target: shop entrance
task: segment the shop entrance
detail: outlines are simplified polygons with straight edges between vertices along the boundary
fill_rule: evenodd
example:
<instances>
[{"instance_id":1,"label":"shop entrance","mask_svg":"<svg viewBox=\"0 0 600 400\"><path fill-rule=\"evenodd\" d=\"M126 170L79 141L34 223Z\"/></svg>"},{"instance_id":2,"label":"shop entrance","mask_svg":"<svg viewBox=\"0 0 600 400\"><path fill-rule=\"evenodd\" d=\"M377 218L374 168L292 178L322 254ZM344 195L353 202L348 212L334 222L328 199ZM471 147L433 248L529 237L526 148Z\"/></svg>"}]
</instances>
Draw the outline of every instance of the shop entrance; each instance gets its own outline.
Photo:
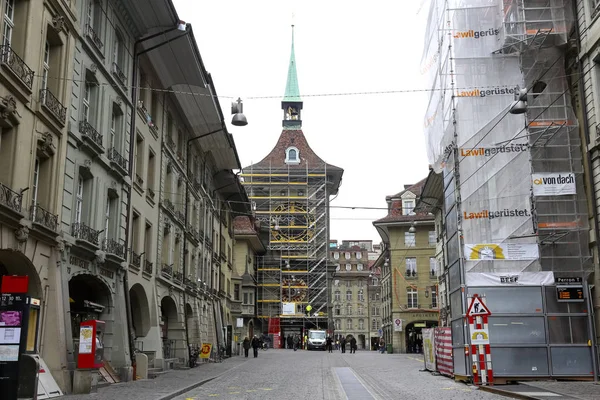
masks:
<instances>
[{"instance_id":1,"label":"shop entrance","mask_svg":"<svg viewBox=\"0 0 600 400\"><path fill-rule=\"evenodd\" d=\"M405 332L405 347L407 353L423 353L423 344L422 329L427 328L433 328L438 326L437 321L423 321L419 322L413 322L406 325Z\"/></svg>"},{"instance_id":2,"label":"shop entrance","mask_svg":"<svg viewBox=\"0 0 600 400\"><path fill-rule=\"evenodd\" d=\"M163 359L171 359L176 358L177 331L180 324L177 315L177 308L174 300L169 296L164 296L161 301L161 332L163 352Z\"/></svg>"},{"instance_id":3,"label":"shop entrance","mask_svg":"<svg viewBox=\"0 0 600 400\"><path fill-rule=\"evenodd\" d=\"M29 277L29 283L27 295L32 298L42 301L42 290L39 276L30 261L26 256L19 252L8 250L0 250L0 285L4 276L16 275ZM43 319L40 313L40 307L30 307L27 316L29 322L27 335L26 348L26 353L37 353L40 340L38 336L40 330L39 323Z\"/></svg>"},{"instance_id":4,"label":"shop entrance","mask_svg":"<svg viewBox=\"0 0 600 400\"><path fill-rule=\"evenodd\" d=\"M112 307L112 300L110 291L107 285L101 280L95 276L88 274L80 274L72 277L69 282L69 295L71 326L71 332L74 351L78 354L79 344L79 331L81 322L89 320L101 320L107 322L104 335L105 340L104 347L104 357L106 361L111 361L111 353L112 343L106 339L112 337L112 328L113 314L109 311Z\"/></svg>"},{"instance_id":5,"label":"shop entrance","mask_svg":"<svg viewBox=\"0 0 600 400\"><path fill-rule=\"evenodd\" d=\"M133 327L136 343L135 343L137 351L144 351L144 340L150 329L150 316L149 303L144 288L141 284L137 283L129 289L131 310L133 323Z\"/></svg>"}]
</instances>

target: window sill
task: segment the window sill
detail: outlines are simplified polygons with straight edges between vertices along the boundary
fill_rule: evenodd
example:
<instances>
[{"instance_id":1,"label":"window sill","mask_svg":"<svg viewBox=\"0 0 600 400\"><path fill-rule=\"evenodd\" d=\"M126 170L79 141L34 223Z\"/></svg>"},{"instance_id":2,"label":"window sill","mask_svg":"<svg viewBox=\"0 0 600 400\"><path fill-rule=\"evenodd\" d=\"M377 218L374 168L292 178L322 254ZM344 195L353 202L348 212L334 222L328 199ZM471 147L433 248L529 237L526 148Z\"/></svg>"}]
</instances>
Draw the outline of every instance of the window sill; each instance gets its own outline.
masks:
<instances>
[{"instance_id":1,"label":"window sill","mask_svg":"<svg viewBox=\"0 0 600 400\"><path fill-rule=\"evenodd\" d=\"M140 186L138 182L134 180L133 185L133 186L136 191L140 196L144 196L144 191L143 187Z\"/></svg>"}]
</instances>

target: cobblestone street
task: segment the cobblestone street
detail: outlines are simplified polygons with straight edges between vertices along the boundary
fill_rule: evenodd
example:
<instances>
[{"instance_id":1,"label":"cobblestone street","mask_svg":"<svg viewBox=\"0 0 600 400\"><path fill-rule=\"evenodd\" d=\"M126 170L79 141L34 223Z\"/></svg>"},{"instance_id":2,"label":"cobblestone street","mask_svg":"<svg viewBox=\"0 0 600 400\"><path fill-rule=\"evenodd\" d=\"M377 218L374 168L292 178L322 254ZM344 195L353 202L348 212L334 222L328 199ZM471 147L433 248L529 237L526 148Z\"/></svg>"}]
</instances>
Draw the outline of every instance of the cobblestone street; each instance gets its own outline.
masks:
<instances>
[{"instance_id":1,"label":"cobblestone street","mask_svg":"<svg viewBox=\"0 0 600 400\"><path fill-rule=\"evenodd\" d=\"M407 355L383 355L376 352L359 352L355 354L346 354L311 351L270 350L266 352L260 352L258 359L249 358L243 365L202 386L178 396L176 400L194 400L214 398L227 399L367 399L478 399L501 399L501 396L484 392L441 376L419 371L423 366L422 357Z\"/></svg>"}]
</instances>

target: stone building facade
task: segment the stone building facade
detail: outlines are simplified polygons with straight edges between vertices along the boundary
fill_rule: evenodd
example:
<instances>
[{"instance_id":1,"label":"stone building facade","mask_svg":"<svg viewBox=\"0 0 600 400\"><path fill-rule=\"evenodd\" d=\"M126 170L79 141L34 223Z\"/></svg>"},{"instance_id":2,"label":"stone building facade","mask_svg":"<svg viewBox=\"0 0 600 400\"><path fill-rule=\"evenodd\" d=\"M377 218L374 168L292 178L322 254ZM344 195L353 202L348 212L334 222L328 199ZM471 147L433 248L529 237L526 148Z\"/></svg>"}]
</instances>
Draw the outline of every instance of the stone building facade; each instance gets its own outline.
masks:
<instances>
[{"instance_id":1,"label":"stone building facade","mask_svg":"<svg viewBox=\"0 0 600 400\"><path fill-rule=\"evenodd\" d=\"M250 212L248 197L232 170L241 168L234 141L227 129L212 79L204 67L191 27L180 20L171 1L84 0L3 0L0 69L0 275L28 275L30 296L41 304L30 317L39 322L27 340L27 352L39 355L64 394L73 391L72 377L77 368L79 323L90 318L105 321L103 357L109 371L124 380L132 379L136 350L148 356L150 367L165 368L187 363L190 347L207 342L230 349L233 264L233 217ZM176 68L177 64L199 66L195 68ZM189 93L182 96L182 84Z\"/></svg>"},{"instance_id":2,"label":"stone building facade","mask_svg":"<svg viewBox=\"0 0 600 400\"><path fill-rule=\"evenodd\" d=\"M577 0L572 3L574 16L576 16L576 29L572 30L570 37L569 48L565 53L567 57L567 77L569 78L570 90L575 113L579 122L579 132L582 140L583 160L586 187L589 220L590 253L593 258L594 272L588 277L588 283L594 287L590 292L595 309L600 305L600 277L599 240L600 228L598 224L598 217L600 198L598 191L600 184L600 122L596 110L600 100L598 93L600 82L595 72L600 54L600 24L598 17L600 13L600 2L589 0ZM595 341L597 345L600 340L600 316L595 312ZM598 349L595 356L598 357Z\"/></svg>"},{"instance_id":3,"label":"stone building facade","mask_svg":"<svg viewBox=\"0 0 600 400\"><path fill-rule=\"evenodd\" d=\"M422 347L421 329L438 326L438 262L436 256L437 239L435 230L434 215L427 213L415 213L415 207L420 198L425 180L413 185L405 185L404 190L386 198L388 205L388 215L373 223L382 238L384 245L382 256L376 261L376 266L381 268L383 323L383 336L387 345L392 345L392 352L419 352Z\"/></svg>"},{"instance_id":4,"label":"stone building facade","mask_svg":"<svg viewBox=\"0 0 600 400\"><path fill-rule=\"evenodd\" d=\"M2 2L0 70L0 277L7 275L29 275L29 297L39 300L40 308L29 316L32 327L27 338L26 352L41 356L62 389L70 386L68 366L71 359L67 352L69 345L67 332L68 316L64 311L68 306L68 300L61 295L68 289L59 267L66 261L62 253L64 243L59 234L61 227L64 168L68 138L67 106L71 97L70 86L71 68L78 24L74 1L24 1L6 0Z\"/></svg>"},{"instance_id":5,"label":"stone building facade","mask_svg":"<svg viewBox=\"0 0 600 400\"><path fill-rule=\"evenodd\" d=\"M127 379L131 374L131 355L129 349L126 312L126 288L124 284L126 269L126 227L131 184L128 159L129 154L130 120L133 110L127 86L132 62L124 55L133 42L135 28L116 2L103 1L78 1L75 13L78 21L73 62L68 63L73 80L70 86L70 100L68 108L68 139L62 200L61 226L65 247L62 273L68 286L69 318L67 322L67 339L70 354L75 364L79 347L79 323L96 318L105 322L104 343L104 358ZM52 41L47 44L52 51Z\"/></svg>"},{"instance_id":6,"label":"stone building facade","mask_svg":"<svg viewBox=\"0 0 600 400\"><path fill-rule=\"evenodd\" d=\"M247 216L239 216L234 219L234 233L235 237L234 250L234 269L232 273L232 282L233 290L231 314L237 345L241 345L245 337L251 338L256 334L260 333L256 318L257 280L256 276L257 262L257 257L265 253L266 249L259 236L260 224L254 218Z\"/></svg>"},{"instance_id":7,"label":"stone building facade","mask_svg":"<svg viewBox=\"0 0 600 400\"><path fill-rule=\"evenodd\" d=\"M334 248L330 247L330 262L336 267L331 280L330 294L332 318L335 327L334 338L339 341L342 337L352 336L356 338L359 349L366 349L370 348L372 329L371 316L379 315L379 310L375 300L371 303L371 295L375 298L377 292L371 293L375 277L369 268L368 254L371 249L361 247L357 245L343 245Z\"/></svg>"}]
</instances>

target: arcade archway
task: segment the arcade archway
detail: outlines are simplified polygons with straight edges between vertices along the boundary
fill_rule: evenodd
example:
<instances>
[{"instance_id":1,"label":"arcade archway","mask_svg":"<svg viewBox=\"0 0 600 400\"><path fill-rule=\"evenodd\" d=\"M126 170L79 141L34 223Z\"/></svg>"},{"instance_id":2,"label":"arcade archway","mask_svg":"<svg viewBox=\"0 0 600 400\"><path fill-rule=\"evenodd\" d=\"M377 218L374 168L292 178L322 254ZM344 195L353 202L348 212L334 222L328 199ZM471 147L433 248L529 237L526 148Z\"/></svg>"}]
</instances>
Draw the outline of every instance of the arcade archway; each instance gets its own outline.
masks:
<instances>
[{"instance_id":1,"label":"arcade archway","mask_svg":"<svg viewBox=\"0 0 600 400\"><path fill-rule=\"evenodd\" d=\"M427 328L433 328L438 326L438 321L422 321L420 322L412 322L406 325L405 330L405 343L406 353L422 353L423 349L423 344L422 329Z\"/></svg>"},{"instance_id":2,"label":"arcade archway","mask_svg":"<svg viewBox=\"0 0 600 400\"><path fill-rule=\"evenodd\" d=\"M8 275L29 276L29 285L27 295L33 298L42 299L43 294L41 280L32 262L22 253L17 251L5 249L0 249L0 281L3 276Z\"/></svg>"},{"instance_id":3,"label":"arcade archway","mask_svg":"<svg viewBox=\"0 0 600 400\"><path fill-rule=\"evenodd\" d=\"M178 337L178 332L180 329L180 324L178 320L178 315L176 303L170 296L166 296L161 299L161 323L162 327L161 334L163 345L163 359L169 359L176 358L176 345Z\"/></svg>"},{"instance_id":4,"label":"arcade archway","mask_svg":"<svg viewBox=\"0 0 600 400\"><path fill-rule=\"evenodd\" d=\"M107 285L99 278L90 274L80 274L72 277L69 281L69 295L71 328L71 332L75 351L78 351L79 337L79 331L81 322L89 320L99 320L107 322L105 326L104 339L110 337L112 333L112 322L114 318L111 309L113 304L111 291ZM105 341L104 346L104 357L107 361L111 361L111 350L112 344Z\"/></svg>"},{"instance_id":5,"label":"arcade archway","mask_svg":"<svg viewBox=\"0 0 600 400\"><path fill-rule=\"evenodd\" d=\"M41 284L41 280L32 262L22 253L14 250L2 249L0 252L0 285L4 276L29 276L29 281L27 295L33 299L43 300L43 293ZM28 326L25 352L34 353L38 352L38 345L40 341L37 334L41 331L40 326L43 317L40 312L42 307L38 306L29 308L28 315L22 317L28 320Z\"/></svg>"},{"instance_id":6,"label":"arcade archway","mask_svg":"<svg viewBox=\"0 0 600 400\"><path fill-rule=\"evenodd\" d=\"M149 303L144 288L141 284L137 283L129 289L134 332L135 332L136 339L145 337L148 333L150 329L150 314Z\"/></svg>"}]
</instances>

